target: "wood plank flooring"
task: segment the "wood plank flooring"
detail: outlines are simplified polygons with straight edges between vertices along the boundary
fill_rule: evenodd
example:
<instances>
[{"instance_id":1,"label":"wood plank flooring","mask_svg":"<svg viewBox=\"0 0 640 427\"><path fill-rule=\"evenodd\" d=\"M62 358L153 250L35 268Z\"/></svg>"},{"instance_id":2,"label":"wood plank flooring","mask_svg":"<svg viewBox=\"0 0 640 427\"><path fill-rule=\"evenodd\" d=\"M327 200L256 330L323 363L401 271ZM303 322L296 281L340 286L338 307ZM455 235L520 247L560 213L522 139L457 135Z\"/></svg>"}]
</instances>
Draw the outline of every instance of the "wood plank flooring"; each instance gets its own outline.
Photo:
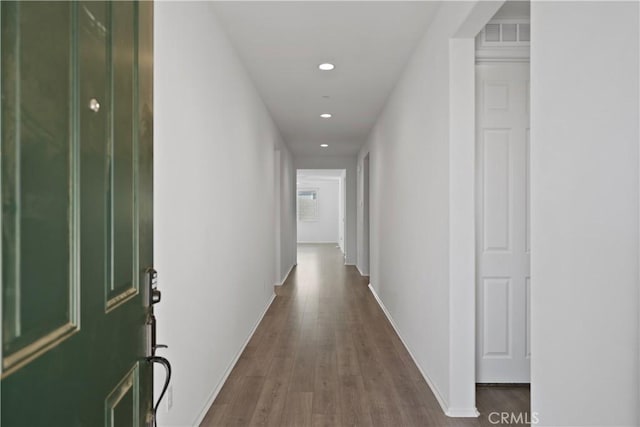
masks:
<instances>
[{"instance_id":1,"label":"wood plank flooring","mask_svg":"<svg viewBox=\"0 0 640 427\"><path fill-rule=\"evenodd\" d=\"M276 297L203 421L201 427L226 426L291 426L300 427L381 426L385 427L452 426L493 426L488 416L492 412L524 413L529 420L529 389L525 387L478 387L478 408L482 416L472 419L454 419L444 415L436 399L368 288L368 278L360 276L355 266L343 266L342 253L333 245L300 245L298 249L298 264L284 285L276 289ZM496 421L500 416L493 415L491 420Z\"/></svg>"}]
</instances>

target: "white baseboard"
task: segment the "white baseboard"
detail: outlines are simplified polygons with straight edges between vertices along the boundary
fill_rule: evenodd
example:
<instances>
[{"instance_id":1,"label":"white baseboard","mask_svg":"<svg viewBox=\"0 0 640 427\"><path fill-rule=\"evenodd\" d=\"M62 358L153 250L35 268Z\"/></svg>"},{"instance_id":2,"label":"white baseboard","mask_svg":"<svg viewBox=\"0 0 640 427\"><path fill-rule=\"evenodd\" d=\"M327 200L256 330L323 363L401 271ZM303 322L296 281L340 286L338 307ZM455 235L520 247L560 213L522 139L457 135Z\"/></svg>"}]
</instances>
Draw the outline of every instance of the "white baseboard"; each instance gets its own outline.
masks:
<instances>
[{"instance_id":1,"label":"white baseboard","mask_svg":"<svg viewBox=\"0 0 640 427\"><path fill-rule=\"evenodd\" d=\"M445 413L448 417L457 418L476 418L480 416L479 411L475 408L449 408Z\"/></svg>"},{"instance_id":2,"label":"white baseboard","mask_svg":"<svg viewBox=\"0 0 640 427\"><path fill-rule=\"evenodd\" d=\"M203 409L191 425L194 426L199 426L206 415L229 376L256 330L258 326L263 319L265 315L276 296L274 293L265 307L247 338L235 357L226 370L221 380L211 394Z\"/></svg>"},{"instance_id":3,"label":"white baseboard","mask_svg":"<svg viewBox=\"0 0 640 427\"><path fill-rule=\"evenodd\" d=\"M447 402L433 382L421 367L400 333L389 312L371 284L369 284L368 287L376 300L409 354L420 372L432 391L445 414L450 417L477 417L480 415L476 408L449 408Z\"/></svg>"},{"instance_id":4,"label":"white baseboard","mask_svg":"<svg viewBox=\"0 0 640 427\"><path fill-rule=\"evenodd\" d=\"M367 273L363 273L359 266L356 263L355 265L356 267L361 276L369 276L369 274Z\"/></svg>"},{"instance_id":5,"label":"white baseboard","mask_svg":"<svg viewBox=\"0 0 640 427\"><path fill-rule=\"evenodd\" d=\"M337 242L329 241L299 241L296 243L301 244L334 244L338 247L338 243Z\"/></svg>"},{"instance_id":6,"label":"white baseboard","mask_svg":"<svg viewBox=\"0 0 640 427\"><path fill-rule=\"evenodd\" d=\"M281 286L285 283L294 267L298 264L295 263L291 265L287 273L284 277L280 283L276 283L275 286Z\"/></svg>"}]
</instances>

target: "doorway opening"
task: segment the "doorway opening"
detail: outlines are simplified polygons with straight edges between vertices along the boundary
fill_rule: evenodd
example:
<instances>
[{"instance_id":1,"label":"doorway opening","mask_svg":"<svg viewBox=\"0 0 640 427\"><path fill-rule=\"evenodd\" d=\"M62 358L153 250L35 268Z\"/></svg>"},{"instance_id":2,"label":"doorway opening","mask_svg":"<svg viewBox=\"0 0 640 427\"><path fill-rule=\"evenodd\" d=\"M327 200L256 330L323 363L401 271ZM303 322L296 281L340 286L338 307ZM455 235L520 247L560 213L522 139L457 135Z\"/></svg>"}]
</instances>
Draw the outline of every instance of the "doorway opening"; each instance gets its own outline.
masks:
<instances>
[{"instance_id":1,"label":"doorway opening","mask_svg":"<svg viewBox=\"0 0 640 427\"><path fill-rule=\"evenodd\" d=\"M363 216L361 224L362 224L362 230L360 230L362 236L361 243L358 268L362 276L370 276L370 153L367 153L363 159L362 170L362 197L360 201Z\"/></svg>"},{"instance_id":2,"label":"doorway opening","mask_svg":"<svg viewBox=\"0 0 640 427\"><path fill-rule=\"evenodd\" d=\"M297 218L297 244L330 244L338 246L344 257L345 253L345 235L346 231L345 216L346 198L345 200L346 174L346 169L297 169L297 178L296 206Z\"/></svg>"},{"instance_id":3,"label":"doorway opening","mask_svg":"<svg viewBox=\"0 0 640 427\"><path fill-rule=\"evenodd\" d=\"M476 381L479 393L485 385L522 386L524 394L529 401L530 365L531 348L530 343L530 264L529 135L530 15L528 2L506 2L476 37L475 73L476 107L475 211L476 311Z\"/></svg>"}]
</instances>

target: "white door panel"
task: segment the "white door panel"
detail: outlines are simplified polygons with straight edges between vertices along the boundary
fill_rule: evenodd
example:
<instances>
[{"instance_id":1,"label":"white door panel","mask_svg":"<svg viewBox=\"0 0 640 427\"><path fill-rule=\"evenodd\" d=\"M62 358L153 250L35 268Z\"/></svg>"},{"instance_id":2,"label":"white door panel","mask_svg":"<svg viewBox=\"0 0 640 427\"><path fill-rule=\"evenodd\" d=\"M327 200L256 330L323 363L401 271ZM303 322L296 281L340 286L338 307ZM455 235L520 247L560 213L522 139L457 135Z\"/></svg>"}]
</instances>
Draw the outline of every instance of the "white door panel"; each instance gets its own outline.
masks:
<instances>
[{"instance_id":1,"label":"white door panel","mask_svg":"<svg viewBox=\"0 0 640 427\"><path fill-rule=\"evenodd\" d=\"M477 65L477 231L477 381L483 383L530 382L530 325L529 314L530 276L529 245L530 239L529 212L529 111L528 107L529 89L529 65L522 63L493 63Z\"/></svg>"}]
</instances>

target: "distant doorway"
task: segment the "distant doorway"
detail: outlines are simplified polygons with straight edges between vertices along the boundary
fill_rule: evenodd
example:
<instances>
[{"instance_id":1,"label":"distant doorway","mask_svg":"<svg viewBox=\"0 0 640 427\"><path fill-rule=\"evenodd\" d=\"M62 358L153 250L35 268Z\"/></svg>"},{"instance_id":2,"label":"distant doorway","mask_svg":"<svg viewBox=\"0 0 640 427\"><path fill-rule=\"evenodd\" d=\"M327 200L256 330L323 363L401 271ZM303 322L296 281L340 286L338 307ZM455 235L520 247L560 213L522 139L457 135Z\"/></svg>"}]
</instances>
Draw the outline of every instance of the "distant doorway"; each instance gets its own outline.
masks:
<instances>
[{"instance_id":1,"label":"distant doorway","mask_svg":"<svg viewBox=\"0 0 640 427\"><path fill-rule=\"evenodd\" d=\"M362 275L369 276L370 274L370 154L368 153L363 160L363 167L362 174L363 178L362 209L363 214L362 229L362 254L360 260L361 262L359 266Z\"/></svg>"},{"instance_id":2,"label":"distant doorway","mask_svg":"<svg viewBox=\"0 0 640 427\"><path fill-rule=\"evenodd\" d=\"M338 246L344 256L345 248L345 184L346 170L340 169L298 169L297 174L297 243L329 243Z\"/></svg>"}]
</instances>

